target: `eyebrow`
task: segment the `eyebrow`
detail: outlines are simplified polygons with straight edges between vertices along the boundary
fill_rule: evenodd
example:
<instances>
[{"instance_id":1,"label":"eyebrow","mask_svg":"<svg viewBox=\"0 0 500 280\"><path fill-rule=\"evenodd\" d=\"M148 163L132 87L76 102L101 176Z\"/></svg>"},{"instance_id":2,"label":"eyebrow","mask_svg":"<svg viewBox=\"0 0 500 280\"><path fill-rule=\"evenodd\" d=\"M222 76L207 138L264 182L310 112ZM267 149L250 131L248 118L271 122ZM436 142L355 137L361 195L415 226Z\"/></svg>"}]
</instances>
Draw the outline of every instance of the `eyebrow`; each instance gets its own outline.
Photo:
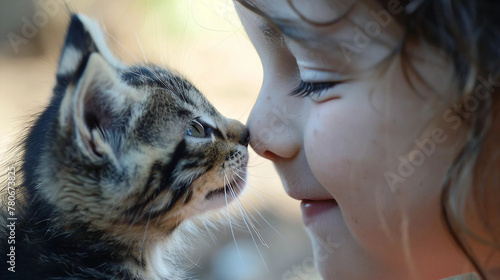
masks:
<instances>
[{"instance_id":1,"label":"eyebrow","mask_svg":"<svg viewBox=\"0 0 500 280\"><path fill-rule=\"evenodd\" d=\"M262 33L266 38L266 39L275 40L280 40L281 38L280 34L272 27L266 22L262 22L264 23L259 24L259 29L261 34Z\"/></svg>"},{"instance_id":2,"label":"eyebrow","mask_svg":"<svg viewBox=\"0 0 500 280\"><path fill-rule=\"evenodd\" d=\"M292 39L299 41L307 41L317 39L317 36L315 36L313 31L307 30L304 26L303 22L298 23L298 22L287 18L271 17L267 14L267 19L273 23L280 31L284 35ZM295 11L300 18L304 21L312 26L317 28L326 27L334 25L338 23L347 17L354 9L357 3L358 2L354 2L345 12L336 18L324 23L314 23L307 19L298 11L293 7ZM272 28L269 23L261 25L261 31L265 34L271 35L269 36L275 39L281 36Z\"/></svg>"},{"instance_id":3,"label":"eyebrow","mask_svg":"<svg viewBox=\"0 0 500 280\"><path fill-rule=\"evenodd\" d=\"M294 23L285 21L275 21L278 27L282 34L290 38L301 41L305 41L310 40L315 38L312 31L308 31L303 28L304 27L296 26Z\"/></svg>"}]
</instances>

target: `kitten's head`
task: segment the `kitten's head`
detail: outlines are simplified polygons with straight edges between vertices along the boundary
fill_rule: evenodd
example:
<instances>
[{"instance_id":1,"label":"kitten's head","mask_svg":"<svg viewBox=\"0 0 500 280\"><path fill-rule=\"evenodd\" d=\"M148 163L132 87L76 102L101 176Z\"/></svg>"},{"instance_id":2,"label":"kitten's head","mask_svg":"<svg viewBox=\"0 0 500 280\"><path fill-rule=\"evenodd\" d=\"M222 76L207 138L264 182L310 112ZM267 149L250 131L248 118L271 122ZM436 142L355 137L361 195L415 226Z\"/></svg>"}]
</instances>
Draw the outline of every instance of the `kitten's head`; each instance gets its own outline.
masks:
<instances>
[{"instance_id":1,"label":"kitten's head","mask_svg":"<svg viewBox=\"0 0 500 280\"><path fill-rule=\"evenodd\" d=\"M58 108L50 131L47 135L37 173L40 179L39 189L43 197L53 204L62 217L64 222L78 226L82 224L115 237L124 238L126 242L143 238L146 225L148 226L148 240L167 235L184 220L196 214L220 207L234 199L243 190L248 158L247 145L249 141L248 129L240 122L223 117L204 97L196 88L183 78L165 69L152 65L127 67L116 60L106 45L102 32L98 25L81 15L75 15L72 19L62 52L57 75L57 83L52 104Z\"/></svg>"}]
</instances>

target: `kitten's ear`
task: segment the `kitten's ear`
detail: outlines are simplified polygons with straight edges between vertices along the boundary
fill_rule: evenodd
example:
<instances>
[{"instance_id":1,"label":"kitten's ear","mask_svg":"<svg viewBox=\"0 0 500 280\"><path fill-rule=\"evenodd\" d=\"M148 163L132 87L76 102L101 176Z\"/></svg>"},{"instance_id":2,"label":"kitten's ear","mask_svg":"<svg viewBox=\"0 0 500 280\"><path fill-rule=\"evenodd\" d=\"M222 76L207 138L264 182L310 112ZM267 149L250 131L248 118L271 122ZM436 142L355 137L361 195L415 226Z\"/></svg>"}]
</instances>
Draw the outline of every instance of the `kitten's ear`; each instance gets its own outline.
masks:
<instances>
[{"instance_id":1,"label":"kitten's ear","mask_svg":"<svg viewBox=\"0 0 500 280\"><path fill-rule=\"evenodd\" d=\"M73 78L80 75L82 70L82 64L89 55L94 52L100 53L107 62L112 66L116 68L120 68L121 64L113 55L110 49L108 48L102 28L95 22L83 15L79 14L72 15L70 24L68 28L65 41L60 58L57 74L58 78Z\"/></svg>"},{"instance_id":2,"label":"kitten's ear","mask_svg":"<svg viewBox=\"0 0 500 280\"><path fill-rule=\"evenodd\" d=\"M115 69L109 65L99 53L92 53L83 63L83 72L80 78L68 86L61 104L59 115L59 122L62 129L71 132L81 152L92 160L99 160L105 156L109 159L116 160L119 156L120 142L122 131L119 123L124 121L127 116L126 112L130 102L137 96L135 90L121 83L119 76Z\"/></svg>"}]
</instances>

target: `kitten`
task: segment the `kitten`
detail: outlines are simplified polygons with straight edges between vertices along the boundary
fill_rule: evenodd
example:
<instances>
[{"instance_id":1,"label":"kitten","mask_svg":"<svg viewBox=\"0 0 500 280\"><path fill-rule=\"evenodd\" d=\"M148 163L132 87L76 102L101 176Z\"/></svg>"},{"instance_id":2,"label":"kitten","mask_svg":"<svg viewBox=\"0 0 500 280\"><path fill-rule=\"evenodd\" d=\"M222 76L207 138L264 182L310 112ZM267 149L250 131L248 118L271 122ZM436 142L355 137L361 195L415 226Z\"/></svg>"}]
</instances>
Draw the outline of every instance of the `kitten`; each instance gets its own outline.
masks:
<instances>
[{"instance_id":1,"label":"kitten","mask_svg":"<svg viewBox=\"0 0 500 280\"><path fill-rule=\"evenodd\" d=\"M0 225L1 279L183 279L176 260L175 237L184 221L193 216L224 205L241 193L246 175L249 135L247 128L241 122L224 118L203 96L196 88L183 78L165 69L153 65L127 67L114 58L98 25L83 15L73 15L68 29L57 72L57 82L50 103L33 124L23 144L24 153L22 166L23 182L17 189L15 209L15 245L6 243L12 227L7 210L8 193L4 190ZM15 256L15 272L8 271L13 247Z\"/></svg>"}]
</instances>

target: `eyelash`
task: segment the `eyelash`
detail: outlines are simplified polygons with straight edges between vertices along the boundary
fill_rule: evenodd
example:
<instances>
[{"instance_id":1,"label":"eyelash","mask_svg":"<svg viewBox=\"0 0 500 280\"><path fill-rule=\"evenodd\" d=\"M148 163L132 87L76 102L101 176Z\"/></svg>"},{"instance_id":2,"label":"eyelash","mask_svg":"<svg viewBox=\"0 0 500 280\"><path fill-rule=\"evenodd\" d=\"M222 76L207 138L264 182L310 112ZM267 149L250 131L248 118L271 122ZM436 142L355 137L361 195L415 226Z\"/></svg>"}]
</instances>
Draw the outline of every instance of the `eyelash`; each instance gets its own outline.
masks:
<instances>
[{"instance_id":1,"label":"eyelash","mask_svg":"<svg viewBox=\"0 0 500 280\"><path fill-rule=\"evenodd\" d=\"M319 95L323 92L339 84L339 82L323 82L317 83L301 81L301 82L291 93L292 96L302 97L303 98L308 97L314 95Z\"/></svg>"}]
</instances>

